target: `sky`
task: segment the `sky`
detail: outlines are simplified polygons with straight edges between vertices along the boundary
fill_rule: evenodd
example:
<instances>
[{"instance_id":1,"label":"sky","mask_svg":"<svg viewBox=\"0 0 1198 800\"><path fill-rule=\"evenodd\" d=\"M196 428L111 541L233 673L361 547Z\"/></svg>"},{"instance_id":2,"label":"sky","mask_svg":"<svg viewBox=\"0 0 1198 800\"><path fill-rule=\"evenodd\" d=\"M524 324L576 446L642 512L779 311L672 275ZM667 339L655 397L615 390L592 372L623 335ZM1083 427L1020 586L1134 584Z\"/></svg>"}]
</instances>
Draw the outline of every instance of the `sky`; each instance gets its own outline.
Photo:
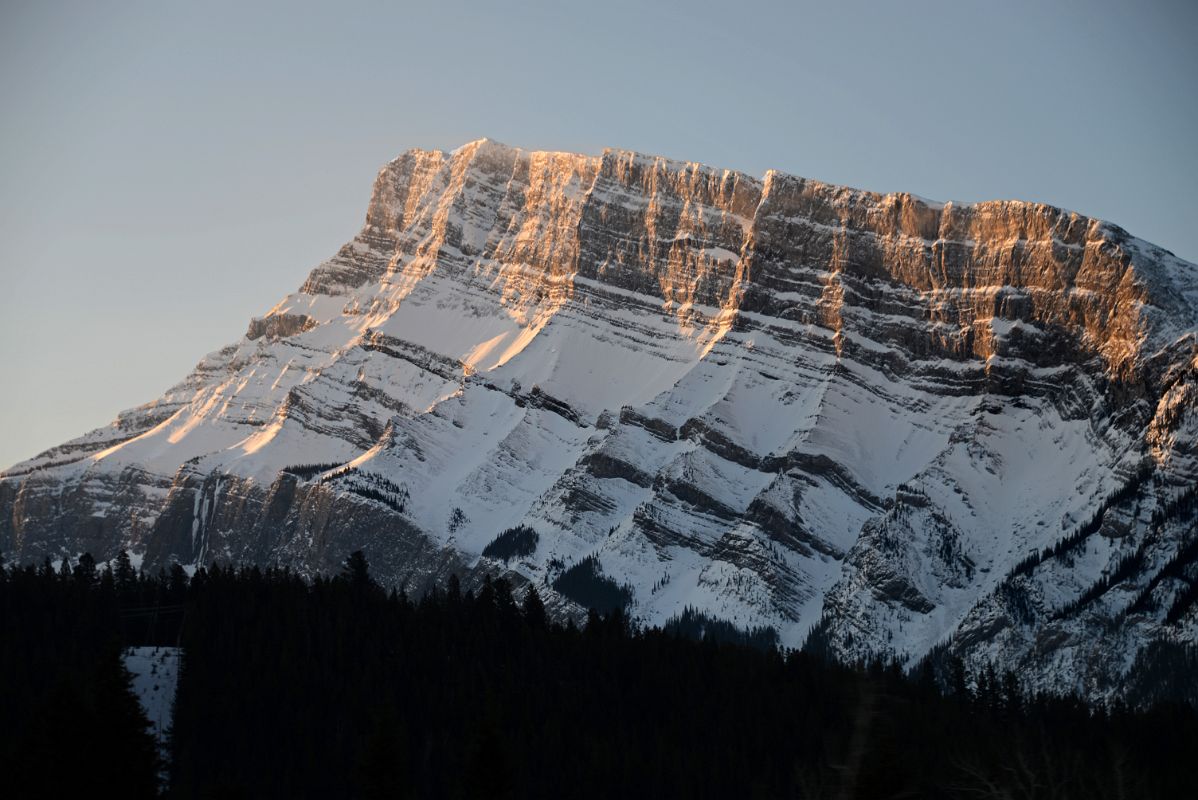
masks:
<instances>
[{"instance_id":1,"label":"sky","mask_svg":"<svg viewBox=\"0 0 1198 800\"><path fill-rule=\"evenodd\" d=\"M0 469L108 422L121 410L153 399L184 376L203 355L241 337L251 317L264 313L361 227L374 174L382 164L408 148L450 149L484 136L519 147L596 153L613 146L762 174L767 168L877 191L907 191L938 200L1020 199L1046 202L1109 220L1191 261L1198 254L1198 3L1165 1L815 2L437 2L73 2L0 0L0 437Z\"/></svg>"}]
</instances>

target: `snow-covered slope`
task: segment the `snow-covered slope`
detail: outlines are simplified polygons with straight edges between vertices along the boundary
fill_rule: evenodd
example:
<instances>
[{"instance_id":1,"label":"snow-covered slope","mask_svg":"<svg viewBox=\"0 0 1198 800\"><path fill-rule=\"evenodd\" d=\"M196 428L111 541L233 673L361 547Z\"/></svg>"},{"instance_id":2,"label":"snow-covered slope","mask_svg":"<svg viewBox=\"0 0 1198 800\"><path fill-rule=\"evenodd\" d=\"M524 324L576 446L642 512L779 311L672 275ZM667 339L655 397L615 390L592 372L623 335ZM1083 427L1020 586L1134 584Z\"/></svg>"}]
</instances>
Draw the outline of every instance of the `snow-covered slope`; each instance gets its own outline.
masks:
<instances>
[{"instance_id":1,"label":"snow-covered slope","mask_svg":"<svg viewBox=\"0 0 1198 800\"><path fill-rule=\"evenodd\" d=\"M285 563L308 574L335 568L348 552L363 547L380 577L416 592L453 572L504 569L548 587L561 569L596 554L605 573L634 588L633 614L659 623L690 605L739 624L773 624L786 644L797 647L811 633L842 658L883 653L912 660L943 643L976 664L995 659L1041 686L1118 694L1135 656L1153 642L1192 642L1198 621L1185 589L1196 577L1194 486L1198 477L1198 268L1099 220L1032 203L936 204L907 194L879 195L771 172L763 178L621 151L592 156L522 151L482 139L451 152L410 151L379 172L362 232L232 344L210 355L161 399L121 414L114 423L13 467L0 477L0 549L21 561L88 550L102 559L127 546L154 565L222 560ZM536 553L507 565L481 558L481 551L500 531L520 524L541 533Z\"/></svg>"},{"instance_id":2,"label":"snow-covered slope","mask_svg":"<svg viewBox=\"0 0 1198 800\"><path fill-rule=\"evenodd\" d=\"M157 741L160 755L165 762L169 762L169 740L182 651L176 647L133 647L125 650L122 661L131 678L132 688L150 725L151 732Z\"/></svg>"}]
</instances>

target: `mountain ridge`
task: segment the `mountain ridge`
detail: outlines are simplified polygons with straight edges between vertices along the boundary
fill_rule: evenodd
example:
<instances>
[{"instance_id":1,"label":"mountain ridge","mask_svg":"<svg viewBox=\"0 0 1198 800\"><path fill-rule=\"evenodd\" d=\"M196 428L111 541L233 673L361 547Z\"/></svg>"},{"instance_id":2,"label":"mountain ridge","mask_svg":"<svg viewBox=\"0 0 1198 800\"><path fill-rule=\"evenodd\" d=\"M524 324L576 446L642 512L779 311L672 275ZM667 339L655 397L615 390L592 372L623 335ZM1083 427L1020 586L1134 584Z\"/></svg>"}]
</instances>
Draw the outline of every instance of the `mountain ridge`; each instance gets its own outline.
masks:
<instances>
[{"instance_id":1,"label":"mountain ridge","mask_svg":"<svg viewBox=\"0 0 1198 800\"><path fill-rule=\"evenodd\" d=\"M633 613L656 623L690 605L742 625L771 624L795 647L814 629L837 657L888 656L912 661L947 643L973 664L1023 665L1034 685L1111 697L1128 691L1131 660L1155 643L1189 646L1198 628L1193 609L1174 609L1198 575L1187 549L1196 537L1184 493L1198 478L1194 444L1198 423L1198 268L1112 225L1050 206L1008 200L962 205L850 189L769 171L762 177L612 149L599 156L525 151L480 139L452 151L407 150L376 176L363 230L228 347L213 353L160 399L124 413L114 423L0 473L0 552L27 560L89 550L102 558L127 545L149 565L234 560L286 563L309 575L335 567L349 550L365 548L385 579L418 591L456 572L498 568L548 588L563 568L589 557L634 589ZM519 524L540 532L538 550L508 567L480 556L491 537ZM1097 614L1119 630L1098 634ZM1079 536L1068 552L1040 557Z\"/></svg>"}]
</instances>

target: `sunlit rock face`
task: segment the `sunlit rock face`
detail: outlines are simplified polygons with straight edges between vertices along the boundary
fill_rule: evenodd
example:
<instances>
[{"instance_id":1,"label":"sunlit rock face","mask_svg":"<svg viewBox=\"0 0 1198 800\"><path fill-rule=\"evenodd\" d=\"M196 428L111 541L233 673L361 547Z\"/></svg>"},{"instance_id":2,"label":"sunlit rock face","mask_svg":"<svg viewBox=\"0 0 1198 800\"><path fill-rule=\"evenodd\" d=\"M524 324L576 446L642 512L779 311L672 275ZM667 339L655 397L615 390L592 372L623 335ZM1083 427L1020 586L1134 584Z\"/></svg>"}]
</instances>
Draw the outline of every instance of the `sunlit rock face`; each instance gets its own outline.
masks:
<instances>
[{"instance_id":1,"label":"sunlit rock face","mask_svg":"<svg viewBox=\"0 0 1198 800\"><path fill-rule=\"evenodd\" d=\"M384 167L376 180L362 231L233 344L211 354L164 397L120 415L114 423L10 468L0 480L0 547L9 560L32 561L89 551L103 560L127 546L149 566L227 561L287 565L305 574L331 570L353 549L363 548L380 579L417 591L455 572L503 569L548 588L560 570L594 553L606 574L633 588L632 614L658 624L689 605L741 624L772 624L788 647L812 640L841 658L884 655L912 662L942 644L971 663L1014 668L1034 687L1118 696L1134 680L1133 661L1146 647L1194 640L1198 622L1187 588L1198 576L1194 487L1198 481L1198 269L1102 220L1032 203L938 204L905 194L879 195L771 172L763 178L616 150L597 156L528 152L483 140L450 152L410 151ZM503 565L480 556L497 533L520 524L541 533L534 554Z\"/></svg>"}]
</instances>

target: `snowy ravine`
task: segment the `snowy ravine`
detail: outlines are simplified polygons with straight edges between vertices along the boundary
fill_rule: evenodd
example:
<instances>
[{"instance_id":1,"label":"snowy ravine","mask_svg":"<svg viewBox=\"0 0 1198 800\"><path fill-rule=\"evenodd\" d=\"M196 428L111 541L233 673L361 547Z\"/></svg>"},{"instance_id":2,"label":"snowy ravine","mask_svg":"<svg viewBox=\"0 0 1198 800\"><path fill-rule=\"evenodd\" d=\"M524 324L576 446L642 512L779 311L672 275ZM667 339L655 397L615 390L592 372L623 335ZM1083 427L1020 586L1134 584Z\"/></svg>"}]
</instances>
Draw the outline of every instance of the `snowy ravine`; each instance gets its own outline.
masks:
<instances>
[{"instance_id":1,"label":"snowy ravine","mask_svg":"<svg viewBox=\"0 0 1198 800\"><path fill-rule=\"evenodd\" d=\"M549 589L557 572L594 553L606 574L633 587L632 615L658 624L690 605L738 624L773 625L787 646L799 646L811 631L837 657L888 654L910 662L942 644L975 666L988 662L1018 670L1031 686L1108 697L1125 692L1144 648L1194 641L1198 614L1186 590L1198 574L1193 488L1198 481L1198 268L1110 224L1045 205L1019 202L935 203L906 194L879 195L771 172L762 178L617 150L594 156L522 151L482 139L451 152L409 151L385 166L377 177L362 231L232 344L210 355L163 397L0 474L0 546L6 558L24 562L88 551L104 560L126 546L148 566L220 562L284 564L305 574L333 571L351 550L364 549L378 578L416 593L454 573L502 572L543 586L552 608L570 608ZM540 533L535 553L505 565L480 556L497 533L518 524Z\"/></svg>"},{"instance_id":2,"label":"snowy ravine","mask_svg":"<svg viewBox=\"0 0 1198 800\"><path fill-rule=\"evenodd\" d=\"M169 761L168 740L173 714L173 705L177 687L181 654L181 649L176 647L149 647L130 647L123 653L123 664L132 677L132 688L151 726L151 731L158 743L160 754L165 762Z\"/></svg>"}]
</instances>

